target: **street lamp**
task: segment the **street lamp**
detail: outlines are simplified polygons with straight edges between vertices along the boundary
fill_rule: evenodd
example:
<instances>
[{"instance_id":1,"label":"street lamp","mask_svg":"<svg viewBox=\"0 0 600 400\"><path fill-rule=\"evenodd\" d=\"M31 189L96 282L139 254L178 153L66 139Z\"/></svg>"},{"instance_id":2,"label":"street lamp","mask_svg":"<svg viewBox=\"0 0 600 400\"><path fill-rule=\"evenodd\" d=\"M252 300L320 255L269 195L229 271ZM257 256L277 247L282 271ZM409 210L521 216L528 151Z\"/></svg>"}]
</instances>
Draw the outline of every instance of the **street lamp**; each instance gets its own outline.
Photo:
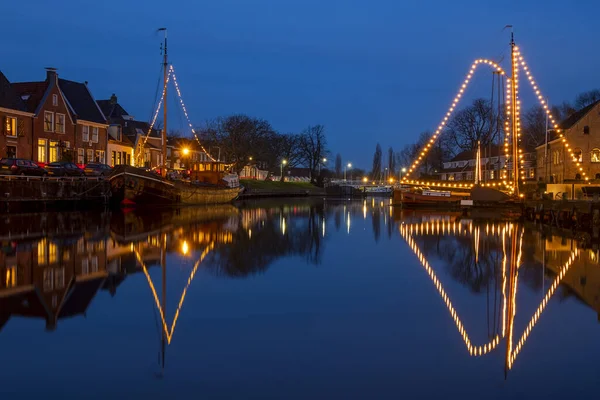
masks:
<instances>
[{"instance_id":1,"label":"street lamp","mask_svg":"<svg viewBox=\"0 0 600 400\"><path fill-rule=\"evenodd\" d=\"M287 160L283 159L285 160L282 160L280 167L281 167L281 180L284 181L283 172L283 166L287 164Z\"/></svg>"},{"instance_id":2,"label":"street lamp","mask_svg":"<svg viewBox=\"0 0 600 400\"><path fill-rule=\"evenodd\" d=\"M406 169L404 166L402 169L401 167L400 173L401 171L400 176L400 180L402 180L403 174L406 173Z\"/></svg>"},{"instance_id":3,"label":"street lamp","mask_svg":"<svg viewBox=\"0 0 600 400\"><path fill-rule=\"evenodd\" d=\"M190 148L183 148L183 150L182 151L184 156L190 155L189 154L190 150L188 149Z\"/></svg>"},{"instance_id":4,"label":"street lamp","mask_svg":"<svg viewBox=\"0 0 600 400\"><path fill-rule=\"evenodd\" d=\"M321 161L319 164L319 169L318 171L320 177L321 174ZM324 159L323 157L322 162L324 165L327 161L327 159L325 158Z\"/></svg>"},{"instance_id":5,"label":"street lamp","mask_svg":"<svg viewBox=\"0 0 600 400\"><path fill-rule=\"evenodd\" d=\"M346 173L347 169L351 169L352 165L351 163L348 163L344 170L344 181L346 181Z\"/></svg>"}]
</instances>

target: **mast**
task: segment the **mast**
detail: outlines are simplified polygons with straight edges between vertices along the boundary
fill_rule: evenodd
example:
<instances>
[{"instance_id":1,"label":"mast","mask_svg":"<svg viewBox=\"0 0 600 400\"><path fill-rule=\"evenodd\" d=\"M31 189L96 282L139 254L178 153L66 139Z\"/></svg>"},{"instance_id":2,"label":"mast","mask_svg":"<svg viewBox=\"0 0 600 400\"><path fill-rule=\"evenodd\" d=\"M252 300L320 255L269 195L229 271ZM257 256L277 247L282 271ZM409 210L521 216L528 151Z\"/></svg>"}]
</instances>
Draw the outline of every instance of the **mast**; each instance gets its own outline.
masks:
<instances>
[{"instance_id":1,"label":"mast","mask_svg":"<svg viewBox=\"0 0 600 400\"><path fill-rule=\"evenodd\" d=\"M167 28L160 28L159 30L164 32L163 72L163 78L164 82L163 87L163 119L162 142L161 173L162 177L166 177L166 167L167 149L166 145L167 139L167 92L168 70L167 45Z\"/></svg>"},{"instance_id":2,"label":"mast","mask_svg":"<svg viewBox=\"0 0 600 400\"><path fill-rule=\"evenodd\" d=\"M519 197L519 189L518 185L519 181L519 172L518 168L519 164L518 145L518 134L517 130L518 124L517 101L517 88L518 80L517 73L515 45L514 38L514 34L511 26L511 66L512 74L511 97L512 121L513 143L513 152L512 156L513 160L514 186L514 193L516 197Z\"/></svg>"}]
</instances>

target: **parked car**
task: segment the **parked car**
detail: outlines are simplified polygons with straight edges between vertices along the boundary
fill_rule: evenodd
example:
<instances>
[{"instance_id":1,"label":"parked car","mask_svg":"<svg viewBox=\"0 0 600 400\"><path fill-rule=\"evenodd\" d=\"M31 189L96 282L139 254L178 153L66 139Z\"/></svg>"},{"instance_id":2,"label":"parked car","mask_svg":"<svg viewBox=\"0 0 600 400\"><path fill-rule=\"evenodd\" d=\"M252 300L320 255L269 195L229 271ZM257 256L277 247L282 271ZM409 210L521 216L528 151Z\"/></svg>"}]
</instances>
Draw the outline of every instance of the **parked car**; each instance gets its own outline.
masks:
<instances>
[{"instance_id":1,"label":"parked car","mask_svg":"<svg viewBox=\"0 0 600 400\"><path fill-rule=\"evenodd\" d=\"M13 158L2 158L0 161L0 174L7 175L35 176L47 176L48 172L33 161L25 159Z\"/></svg>"},{"instance_id":2,"label":"parked car","mask_svg":"<svg viewBox=\"0 0 600 400\"><path fill-rule=\"evenodd\" d=\"M75 164L71 162L61 161L63 162L53 162L45 165L46 170L50 176L83 176L85 175L84 171Z\"/></svg>"},{"instance_id":3,"label":"parked car","mask_svg":"<svg viewBox=\"0 0 600 400\"><path fill-rule=\"evenodd\" d=\"M109 175L112 171L112 168L108 165L100 163L94 162L92 162L85 165L84 170L85 175L90 176L105 176Z\"/></svg>"}]
</instances>

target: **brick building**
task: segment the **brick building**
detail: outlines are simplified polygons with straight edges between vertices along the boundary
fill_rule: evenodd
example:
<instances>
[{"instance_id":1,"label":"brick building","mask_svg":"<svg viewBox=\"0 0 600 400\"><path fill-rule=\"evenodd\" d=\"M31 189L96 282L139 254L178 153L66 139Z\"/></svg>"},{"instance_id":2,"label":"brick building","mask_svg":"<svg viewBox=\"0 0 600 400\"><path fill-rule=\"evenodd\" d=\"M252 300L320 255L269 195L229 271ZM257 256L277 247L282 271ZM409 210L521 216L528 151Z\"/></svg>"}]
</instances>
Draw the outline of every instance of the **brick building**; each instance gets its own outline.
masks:
<instances>
[{"instance_id":1,"label":"brick building","mask_svg":"<svg viewBox=\"0 0 600 400\"><path fill-rule=\"evenodd\" d=\"M33 144L32 159L41 164L63 160L72 160L80 164L84 164L93 161L104 162L107 143L107 126L106 119L95 101L86 83L81 83L60 79L54 68L47 68L46 81L32 82L13 83L13 87L25 103L28 111L34 114L32 140Z\"/></svg>"},{"instance_id":2,"label":"brick building","mask_svg":"<svg viewBox=\"0 0 600 400\"><path fill-rule=\"evenodd\" d=\"M575 155L574 159L569 159L569 153L562 141L554 131L549 132L550 137L547 150L544 144L536 148L537 156L537 175L541 181L549 183L562 183L566 180L581 180L584 176L580 168L585 172L586 176L591 179L600 179L600 100L573 114L563 121L559 125ZM581 163L580 167L576 166L577 161Z\"/></svg>"},{"instance_id":3,"label":"brick building","mask_svg":"<svg viewBox=\"0 0 600 400\"><path fill-rule=\"evenodd\" d=\"M32 155L33 147L32 140L33 118L34 114L28 111L26 105L12 86L6 77L0 71L0 158L5 157L14 158L14 157L30 159Z\"/></svg>"}]
</instances>

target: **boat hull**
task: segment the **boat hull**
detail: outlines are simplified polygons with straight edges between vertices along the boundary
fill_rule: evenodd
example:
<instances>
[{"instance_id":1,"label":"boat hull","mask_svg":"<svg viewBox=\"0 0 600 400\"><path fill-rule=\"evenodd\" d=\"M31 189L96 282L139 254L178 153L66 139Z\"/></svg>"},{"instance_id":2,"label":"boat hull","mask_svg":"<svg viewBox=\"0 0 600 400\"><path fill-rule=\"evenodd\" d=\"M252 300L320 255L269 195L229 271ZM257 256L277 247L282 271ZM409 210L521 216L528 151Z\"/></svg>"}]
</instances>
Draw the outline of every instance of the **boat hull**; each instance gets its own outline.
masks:
<instances>
[{"instance_id":1,"label":"boat hull","mask_svg":"<svg viewBox=\"0 0 600 400\"><path fill-rule=\"evenodd\" d=\"M450 207L459 206L461 201L469 198L468 194L463 195L453 194L449 196L439 196L425 195L408 191L395 190L393 197L393 205L399 205L413 207Z\"/></svg>"},{"instance_id":2,"label":"boat hull","mask_svg":"<svg viewBox=\"0 0 600 400\"><path fill-rule=\"evenodd\" d=\"M177 182L170 182L155 174L132 167L119 166L109 178L111 186L111 202L114 206L129 207L144 207L162 205L221 204L231 202L239 195L241 188L231 188L212 185L200 185Z\"/></svg>"}]
</instances>

